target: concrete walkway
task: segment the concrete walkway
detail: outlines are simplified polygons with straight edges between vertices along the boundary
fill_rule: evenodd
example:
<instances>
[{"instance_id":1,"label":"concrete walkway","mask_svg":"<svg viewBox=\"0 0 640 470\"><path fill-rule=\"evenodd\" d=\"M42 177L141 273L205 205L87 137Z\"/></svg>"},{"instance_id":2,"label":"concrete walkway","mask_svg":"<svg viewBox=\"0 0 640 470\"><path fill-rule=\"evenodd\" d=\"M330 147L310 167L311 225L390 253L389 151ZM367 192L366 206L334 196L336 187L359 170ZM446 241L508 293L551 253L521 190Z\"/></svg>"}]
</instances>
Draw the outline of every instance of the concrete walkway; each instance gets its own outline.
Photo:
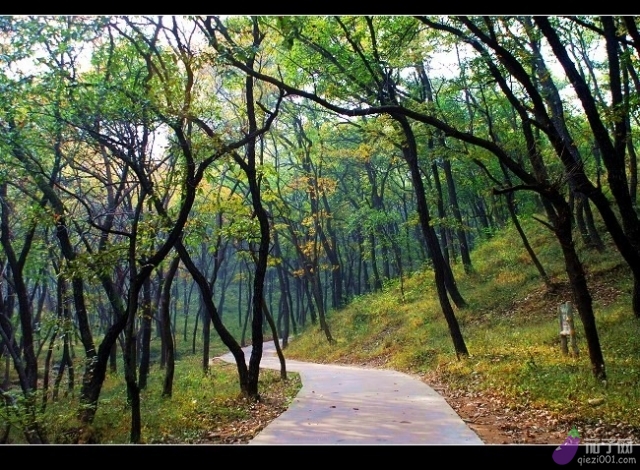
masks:
<instances>
[{"instance_id":1,"label":"concrete walkway","mask_svg":"<svg viewBox=\"0 0 640 470\"><path fill-rule=\"evenodd\" d=\"M272 422L252 440L250 444L276 444L281 445L308 444L367 444L394 444L471 445L483 443L439 394L422 382L405 374L393 371L333 365L323 365L291 360L287 360L287 371L300 373L302 388L287 410ZM273 343L265 343L261 367L279 370L280 366ZM225 361L235 363L230 353L220 357ZM244 349L248 361L251 347Z\"/></svg>"}]
</instances>

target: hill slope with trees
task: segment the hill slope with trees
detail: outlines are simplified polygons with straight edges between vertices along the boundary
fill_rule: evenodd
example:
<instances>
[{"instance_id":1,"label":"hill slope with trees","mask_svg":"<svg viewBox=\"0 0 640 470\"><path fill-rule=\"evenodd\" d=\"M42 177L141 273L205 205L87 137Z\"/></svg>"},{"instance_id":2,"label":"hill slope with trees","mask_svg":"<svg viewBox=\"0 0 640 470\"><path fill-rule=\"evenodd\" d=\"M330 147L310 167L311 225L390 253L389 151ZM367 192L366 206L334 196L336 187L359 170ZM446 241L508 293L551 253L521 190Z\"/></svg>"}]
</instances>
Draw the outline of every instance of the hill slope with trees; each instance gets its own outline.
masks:
<instances>
[{"instance_id":1,"label":"hill slope with trees","mask_svg":"<svg viewBox=\"0 0 640 470\"><path fill-rule=\"evenodd\" d=\"M416 375L439 391L486 443L562 443L574 425L584 439L629 439L637 443L640 438L640 418L636 404L639 398L636 384L640 378L640 326L629 312L631 304L631 282L628 269L619 257L610 254L610 240L605 239L608 253L598 253L582 245L577 248L588 267L588 282L593 295L596 319L609 372L606 384L595 382L590 372L584 334L576 328L577 355L562 353L557 306L573 299L558 251L548 229L534 220L522 220L532 245L550 278L551 287L546 286L522 244L514 227L510 226L472 251L473 273L465 276L457 265L461 288L466 294L470 306L457 313L471 354L460 362L447 341L447 330L435 301L433 281L426 272L414 272L405 280L402 292L398 281L388 282L381 293L362 295L343 310L332 312L328 321L336 343L329 345L318 330L307 330L293 340L287 350L287 357L314 362L340 363L393 369Z\"/></svg>"}]
</instances>

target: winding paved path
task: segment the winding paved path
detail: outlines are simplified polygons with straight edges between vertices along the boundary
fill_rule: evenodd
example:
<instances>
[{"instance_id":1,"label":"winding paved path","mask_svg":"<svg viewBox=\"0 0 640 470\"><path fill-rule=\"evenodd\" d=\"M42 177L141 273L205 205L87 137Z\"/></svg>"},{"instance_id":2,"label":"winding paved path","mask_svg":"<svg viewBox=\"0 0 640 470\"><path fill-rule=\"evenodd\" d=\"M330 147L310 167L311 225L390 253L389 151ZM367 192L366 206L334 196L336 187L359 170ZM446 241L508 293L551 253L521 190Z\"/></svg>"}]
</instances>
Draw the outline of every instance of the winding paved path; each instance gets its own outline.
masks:
<instances>
[{"instance_id":1,"label":"winding paved path","mask_svg":"<svg viewBox=\"0 0 640 470\"><path fill-rule=\"evenodd\" d=\"M256 444L411 444L484 444L477 435L470 429L441 396L430 387L419 380L397 371L309 363L287 359L287 371L300 373L302 388L287 410L272 422L249 443ZM273 343L265 343L260 367L279 370L280 366ZM220 358L228 362L234 362L233 356L229 353ZM245 351L247 362L251 351L249 346Z\"/></svg>"}]
</instances>

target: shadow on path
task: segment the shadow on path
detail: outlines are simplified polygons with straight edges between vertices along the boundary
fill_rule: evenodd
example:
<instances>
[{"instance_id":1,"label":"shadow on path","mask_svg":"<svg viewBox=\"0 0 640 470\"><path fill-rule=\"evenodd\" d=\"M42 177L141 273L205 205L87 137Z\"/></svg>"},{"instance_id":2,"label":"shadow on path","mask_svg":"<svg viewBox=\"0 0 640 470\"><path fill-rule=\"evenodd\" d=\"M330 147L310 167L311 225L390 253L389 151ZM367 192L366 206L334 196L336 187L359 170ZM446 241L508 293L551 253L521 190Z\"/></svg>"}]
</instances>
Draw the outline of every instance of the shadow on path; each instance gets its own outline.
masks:
<instances>
[{"instance_id":1,"label":"shadow on path","mask_svg":"<svg viewBox=\"0 0 640 470\"><path fill-rule=\"evenodd\" d=\"M483 444L479 437L470 429L441 396L430 387L419 380L397 371L309 363L287 359L287 371L298 372L301 378L302 388L287 410L272 422L252 440L249 444L280 444L284 445L303 444L401 444L464 445ZM273 343L265 343L260 367L279 370L280 366ZM219 359L235 363L232 355L228 353ZM244 350L248 360L251 347Z\"/></svg>"}]
</instances>

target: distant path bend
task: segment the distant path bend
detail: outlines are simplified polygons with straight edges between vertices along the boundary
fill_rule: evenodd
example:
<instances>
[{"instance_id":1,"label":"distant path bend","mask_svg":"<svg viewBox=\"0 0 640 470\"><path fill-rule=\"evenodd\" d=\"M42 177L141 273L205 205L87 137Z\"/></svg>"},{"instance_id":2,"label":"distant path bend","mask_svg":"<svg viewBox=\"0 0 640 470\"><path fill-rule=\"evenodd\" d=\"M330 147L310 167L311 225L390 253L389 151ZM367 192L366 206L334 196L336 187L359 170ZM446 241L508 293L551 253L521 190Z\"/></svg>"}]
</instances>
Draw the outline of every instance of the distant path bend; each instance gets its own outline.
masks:
<instances>
[{"instance_id":1,"label":"distant path bend","mask_svg":"<svg viewBox=\"0 0 640 470\"><path fill-rule=\"evenodd\" d=\"M442 397L429 386L417 379L396 371L310 363L287 359L287 371L297 372L301 376L302 388L287 410L272 422L252 440L250 444L277 444L281 445L304 444L416 444L439 445L480 445L484 442L471 430ZM261 367L279 370L280 366L272 341L264 344ZM225 361L235 363L233 356L229 353L219 358ZM244 352L249 357L251 347L247 347Z\"/></svg>"}]
</instances>

